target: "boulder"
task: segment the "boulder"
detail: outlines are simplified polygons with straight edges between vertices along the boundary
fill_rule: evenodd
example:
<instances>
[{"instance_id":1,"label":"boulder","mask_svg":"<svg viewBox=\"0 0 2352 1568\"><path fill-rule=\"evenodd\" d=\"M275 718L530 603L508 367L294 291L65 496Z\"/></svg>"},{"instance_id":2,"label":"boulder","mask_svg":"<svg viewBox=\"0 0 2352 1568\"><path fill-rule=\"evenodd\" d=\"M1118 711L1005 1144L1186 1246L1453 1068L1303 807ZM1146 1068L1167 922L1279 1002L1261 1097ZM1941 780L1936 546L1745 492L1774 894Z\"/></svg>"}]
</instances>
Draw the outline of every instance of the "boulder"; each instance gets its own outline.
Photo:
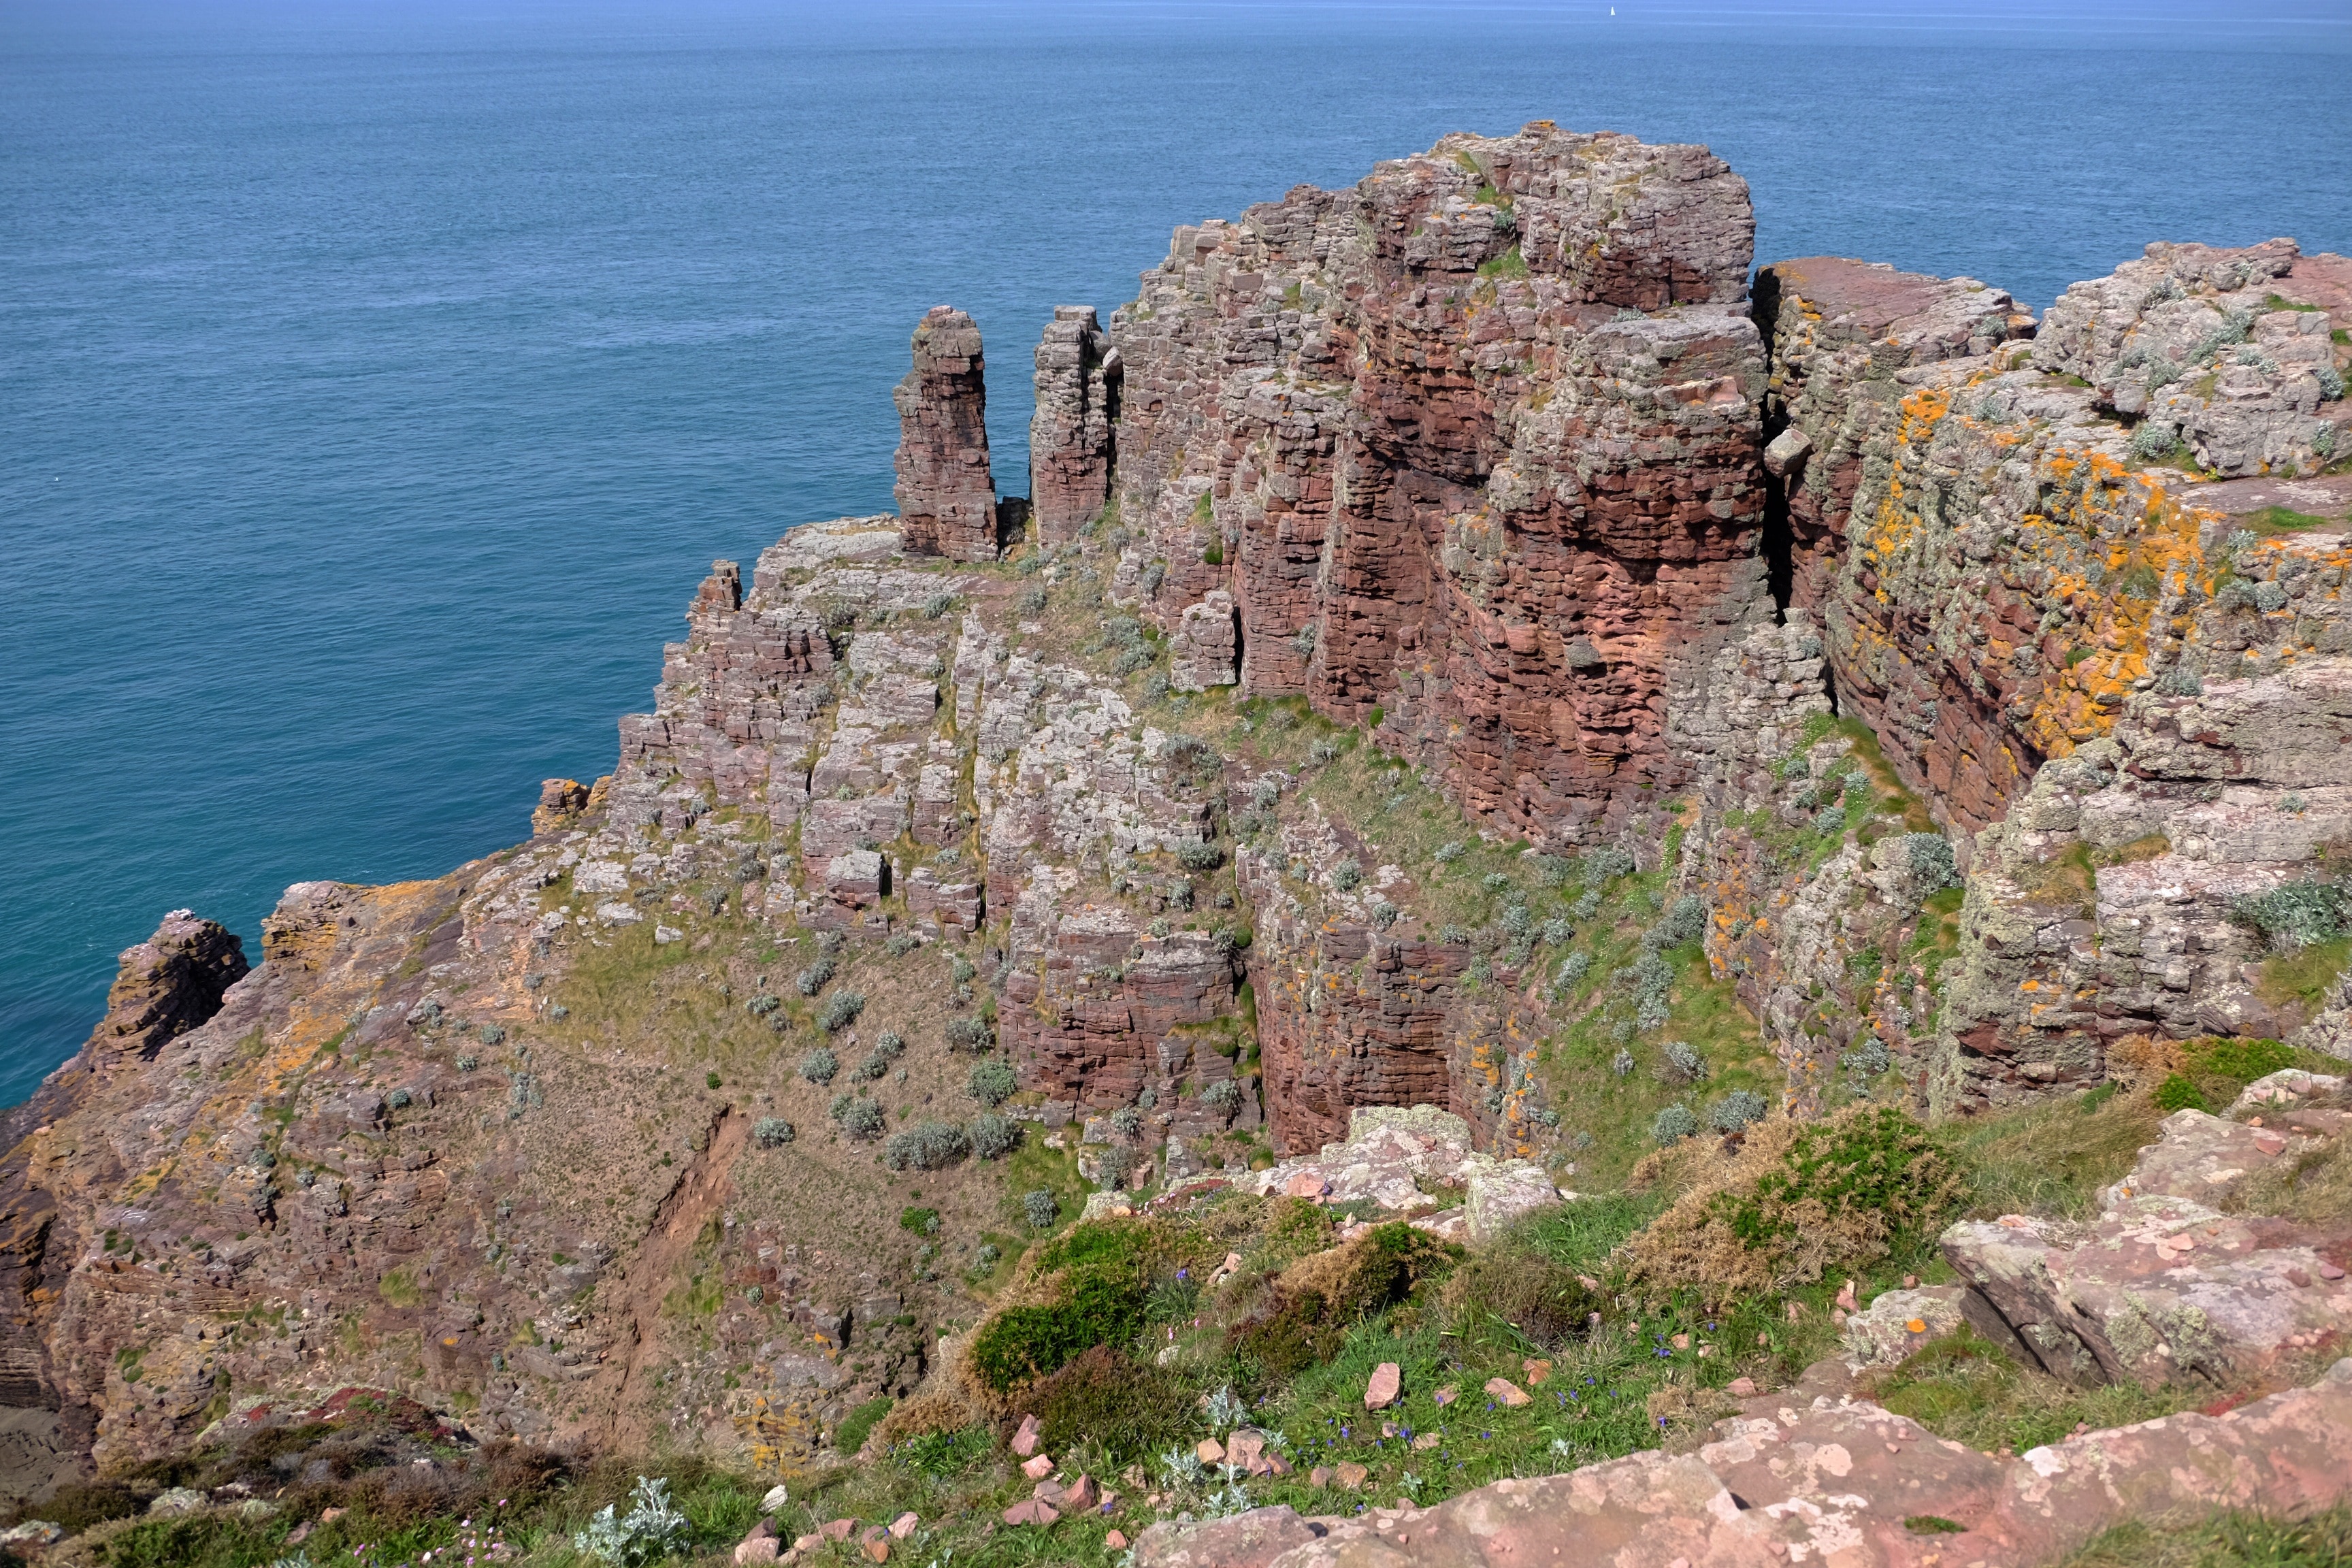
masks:
<instances>
[{"instance_id":1,"label":"boulder","mask_svg":"<svg viewBox=\"0 0 2352 1568\"><path fill-rule=\"evenodd\" d=\"M1868 1309L1850 1315L1841 1336L1849 1369L1857 1373L1867 1367L1897 1365L1925 1344L1957 1332L1966 1321L1962 1303L1969 1291L1963 1287L1943 1286L1885 1291L1875 1298Z\"/></svg>"}]
</instances>

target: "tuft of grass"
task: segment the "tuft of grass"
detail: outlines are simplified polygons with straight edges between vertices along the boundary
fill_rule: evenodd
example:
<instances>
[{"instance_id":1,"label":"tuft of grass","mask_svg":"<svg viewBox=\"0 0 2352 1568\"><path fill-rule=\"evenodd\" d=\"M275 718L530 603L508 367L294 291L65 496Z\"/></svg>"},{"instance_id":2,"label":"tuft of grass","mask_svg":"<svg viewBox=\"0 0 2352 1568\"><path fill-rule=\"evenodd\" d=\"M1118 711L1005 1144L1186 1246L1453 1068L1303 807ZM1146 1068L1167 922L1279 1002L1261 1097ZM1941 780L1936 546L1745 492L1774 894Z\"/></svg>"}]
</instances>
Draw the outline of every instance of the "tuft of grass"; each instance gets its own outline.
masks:
<instances>
[{"instance_id":1,"label":"tuft of grass","mask_svg":"<svg viewBox=\"0 0 2352 1568\"><path fill-rule=\"evenodd\" d=\"M2272 956L2263 963L2254 988L2260 998L2273 1006L2298 1005L2309 1013L2325 1005L2326 995L2352 962L2352 936L2308 945L2293 953Z\"/></svg>"},{"instance_id":2,"label":"tuft of grass","mask_svg":"<svg viewBox=\"0 0 2352 1568\"><path fill-rule=\"evenodd\" d=\"M2352 1505L2342 1505L2297 1520L2248 1512L2224 1511L2194 1521L2133 1521L2103 1532L2057 1568L2335 1568L2352 1560Z\"/></svg>"},{"instance_id":3,"label":"tuft of grass","mask_svg":"<svg viewBox=\"0 0 2352 1568\"><path fill-rule=\"evenodd\" d=\"M2264 538L2300 532L2328 524L2331 520L2273 504L2234 520L2239 525Z\"/></svg>"},{"instance_id":4,"label":"tuft of grass","mask_svg":"<svg viewBox=\"0 0 2352 1568\"><path fill-rule=\"evenodd\" d=\"M2182 1385L2153 1390L2128 1383L2082 1390L2022 1367L1999 1347L1965 1328L1959 1332L1925 1347L1900 1365L1873 1379L1872 1396L1889 1409L1920 1423L1938 1436L1980 1450L2018 1452L2063 1439L2083 1422L2095 1429L2120 1426L2194 1408L2212 1399L2210 1387Z\"/></svg>"},{"instance_id":5,"label":"tuft of grass","mask_svg":"<svg viewBox=\"0 0 2352 1568\"><path fill-rule=\"evenodd\" d=\"M2096 1192L2129 1173L2141 1148L2157 1141L2161 1112L2146 1091L2123 1092L2110 1084L2069 1100L2054 1101L1962 1126L1952 1148L1967 1177L1969 1217L1991 1218L2009 1212L2081 1217L2092 1211Z\"/></svg>"},{"instance_id":6,"label":"tuft of grass","mask_svg":"<svg viewBox=\"0 0 2352 1568\"><path fill-rule=\"evenodd\" d=\"M1519 247L1514 245L1498 257L1479 266L1476 271L1478 278L1485 279L1524 279L1530 275L1528 264Z\"/></svg>"}]
</instances>

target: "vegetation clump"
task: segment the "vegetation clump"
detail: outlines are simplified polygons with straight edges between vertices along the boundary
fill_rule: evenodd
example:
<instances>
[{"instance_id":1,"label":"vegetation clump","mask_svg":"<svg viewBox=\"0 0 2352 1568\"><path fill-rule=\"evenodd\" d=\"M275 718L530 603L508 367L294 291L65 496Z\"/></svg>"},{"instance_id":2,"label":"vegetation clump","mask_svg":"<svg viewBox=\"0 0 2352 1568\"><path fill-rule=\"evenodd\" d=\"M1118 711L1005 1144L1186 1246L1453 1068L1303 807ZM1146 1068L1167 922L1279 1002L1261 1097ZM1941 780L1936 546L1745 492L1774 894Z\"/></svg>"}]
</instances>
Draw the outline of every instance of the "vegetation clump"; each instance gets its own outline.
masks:
<instances>
[{"instance_id":1,"label":"vegetation clump","mask_svg":"<svg viewBox=\"0 0 2352 1568\"><path fill-rule=\"evenodd\" d=\"M2241 895L2231 900L2231 919L2259 932L2274 952L2290 953L2352 932L2352 880L2324 881L2308 877L2257 895Z\"/></svg>"},{"instance_id":2,"label":"vegetation clump","mask_svg":"<svg viewBox=\"0 0 2352 1568\"><path fill-rule=\"evenodd\" d=\"M1761 1293L1820 1279L1825 1268L1860 1263L1883 1256L1896 1240L1916 1236L1947 1218L1961 1196L1959 1177L1947 1153L1908 1115L1893 1108L1857 1108L1818 1123L1766 1123L1729 1163L1708 1173L1628 1246L1629 1279L1654 1291L1687 1288Z\"/></svg>"},{"instance_id":3,"label":"vegetation clump","mask_svg":"<svg viewBox=\"0 0 2352 1568\"><path fill-rule=\"evenodd\" d=\"M927 1121L891 1135L885 1144L884 1162L893 1170L911 1169L928 1171L942 1169L961 1160L971 1152L971 1141L961 1127L950 1122Z\"/></svg>"},{"instance_id":4,"label":"vegetation clump","mask_svg":"<svg viewBox=\"0 0 2352 1568\"><path fill-rule=\"evenodd\" d=\"M967 1093L985 1106L993 1110L1017 1089L1017 1078L1012 1067L1003 1060L992 1058L974 1063L967 1079Z\"/></svg>"}]
</instances>

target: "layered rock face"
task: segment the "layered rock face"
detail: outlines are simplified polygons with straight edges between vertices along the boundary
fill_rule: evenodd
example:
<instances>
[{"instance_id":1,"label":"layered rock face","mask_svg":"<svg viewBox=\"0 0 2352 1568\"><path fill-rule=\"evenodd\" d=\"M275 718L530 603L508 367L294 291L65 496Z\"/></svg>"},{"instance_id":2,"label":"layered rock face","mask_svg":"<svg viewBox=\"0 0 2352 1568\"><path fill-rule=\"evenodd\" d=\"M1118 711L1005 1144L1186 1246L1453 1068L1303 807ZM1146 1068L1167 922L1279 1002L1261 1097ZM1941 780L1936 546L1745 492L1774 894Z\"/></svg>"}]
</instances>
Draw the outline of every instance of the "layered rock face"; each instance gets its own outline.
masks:
<instances>
[{"instance_id":1,"label":"layered rock face","mask_svg":"<svg viewBox=\"0 0 2352 1568\"><path fill-rule=\"evenodd\" d=\"M1100 329L1093 306L1058 306L1036 352L1035 409L1031 426L1031 505L1041 540L1052 545L1065 542L1100 516L1109 498L1122 366L1118 353Z\"/></svg>"},{"instance_id":2,"label":"layered rock face","mask_svg":"<svg viewBox=\"0 0 2352 1568\"><path fill-rule=\"evenodd\" d=\"M892 394L901 422L901 439L896 457L896 489L908 552L973 562L993 560L998 552L997 501L990 468L984 415L983 360L979 329L965 311L939 305L929 311L912 337L913 367Z\"/></svg>"},{"instance_id":3,"label":"layered rock face","mask_svg":"<svg viewBox=\"0 0 2352 1568\"><path fill-rule=\"evenodd\" d=\"M121 954L117 977L109 994L107 1015L84 1048L83 1059L100 1070L152 1059L170 1040L206 1022L220 1009L226 993L250 971L240 939L218 924L181 909L167 914L152 937Z\"/></svg>"},{"instance_id":4,"label":"layered rock face","mask_svg":"<svg viewBox=\"0 0 2352 1568\"><path fill-rule=\"evenodd\" d=\"M1221 588L1240 606L1242 684L1251 694L1307 693L1321 711L1353 720L1383 710L1382 741L1444 768L1471 808L1513 832L1552 843L1591 838L1627 821L1637 786L1685 776L1663 732L1664 691L1678 665L1771 615L1759 556L1761 347L1744 305L1753 223L1745 184L1703 149L1565 133L1542 121L1507 140L1456 136L1338 194L1303 187L1233 222L1179 229L1169 258L1112 322L1127 374L1118 495L1129 541L1120 579L1165 626Z\"/></svg>"}]
</instances>

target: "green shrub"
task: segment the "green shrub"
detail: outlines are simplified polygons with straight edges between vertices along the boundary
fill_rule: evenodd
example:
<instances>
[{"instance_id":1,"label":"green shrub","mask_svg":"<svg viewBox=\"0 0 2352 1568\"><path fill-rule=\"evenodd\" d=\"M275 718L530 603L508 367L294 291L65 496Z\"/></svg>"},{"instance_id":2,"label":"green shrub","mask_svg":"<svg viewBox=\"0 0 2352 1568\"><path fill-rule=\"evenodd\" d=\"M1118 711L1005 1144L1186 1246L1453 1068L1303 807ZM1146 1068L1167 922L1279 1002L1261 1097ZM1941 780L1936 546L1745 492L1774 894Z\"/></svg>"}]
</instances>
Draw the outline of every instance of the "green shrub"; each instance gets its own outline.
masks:
<instances>
[{"instance_id":1,"label":"green shrub","mask_svg":"<svg viewBox=\"0 0 2352 1568\"><path fill-rule=\"evenodd\" d=\"M575 1552L626 1568L664 1559L685 1549L691 1542L691 1524L668 1499L667 1480L639 1477L630 1500L630 1512L616 1517L616 1504L607 1504L572 1541Z\"/></svg>"},{"instance_id":2,"label":"green shrub","mask_svg":"<svg viewBox=\"0 0 2352 1568\"><path fill-rule=\"evenodd\" d=\"M1344 1343L1348 1329L1366 1315L1402 1300L1423 1280L1449 1273L1461 1256L1460 1250L1401 1221L1368 1228L1343 1245L1303 1258L1283 1271L1270 1303L1228 1332L1229 1349L1255 1364L1268 1379L1286 1380L1308 1366L1329 1359Z\"/></svg>"},{"instance_id":3,"label":"green shrub","mask_svg":"<svg viewBox=\"0 0 2352 1568\"><path fill-rule=\"evenodd\" d=\"M1708 1121L1717 1131L1727 1133L1740 1131L1750 1124L1763 1120L1768 1111L1767 1102L1761 1095L1748 1089L1736 1089L1717 1101L1709 1110Z\"/></svg>"},{"instance_id":4,"label":"green shrub","mask_svg":"<svg viewBox=\"0 0 2352 1568\"><path fill-rule=\"evenodd\" d=\"M2206 1110L2210 1109L2203 1096L2191 1080L2179 1072L2171 1072L2162 1080L2154 1092L2154 1102L2159 1110L2168 1114L2186 1109Z\"/></svg>"},{"instance_id":5,"label":"green shrub","mask_svg":"<svg viewBox=\"0 0 2352 1568\"><path fill-rule=\"evenodd\" d=\"M835 1097L828 1112L843 1131L854 1139L869 1139L878 1134L885 1125L884 1112L877 1103L861 1096L844 1093Z\"/></svg>"},{"instance_id":6,"label":"green shrub","mask_svg":"<svg viewBox=\"0 0 2352 1568\"><path fill-rule=\"evenodd\" d=\"M970 1095L985 1106L994 1109L1017 1089L1017 1078L1010 1065L1000 1059L992 1058L974 1063L968 1079L967 1090Z\"/></svg>"},{"instance_id":7,"label":"green shrub","mask_svg":"<svg viewBox=\"0 0 2352 1568\"><path fill-rule=\"evenodd\" d=\"M2241 895L2231 900L2231 919L2260 932L2273 950L2284 953L2342 936L2352 930L2352 881L2326 882L2309 879L2273 889L2261 895Z\"/></svg>"},{"instance_id":8,"label":"green shrub","mask_svg":"<svg viewBox=\"0 0 2352 1568\"><path fill-rule=\"evenodd\" d=\"M975 1118L971 1125L969 1136L973 1154L982 1160L996 1160L1015 1149L1022 1141L1022 1125L1012 1119L993 1112L986 1112Z\"/></svg>"},{"instance_id":9,"label":"green shrub","mask_svg":"<svg viewBox=\"0 0 2352 1568\"><path fill-rule=\"evenodd\" d=\"M1909 1116L1893 1108L1864 1108L1815 1124L1762 1123L1748 1134L1748 1153L1696 1186L1626 1246L1628 1278L1638 1284L1668 1290L1699 1287L1716 1294L1764 1291L1819 1279L1825 1267L1866 1261L1943 1222L1958 1201L1959 1183L1948 1156Z\"/></svg>"},{"instance_id":10,"label":"green shrub","mask_svg":"<svg viewBox=\"0 0 2352 1568\"><path fill-rule=\"evenodd\" d=\"M1176 853L1180 864L1189 870L1202 872L1212 870L1222 865L1223 858L1223 851L1216 844L1210 842L1188 842L1180 846Z\"/></svg>"},{"instance_id":11,"label":"green shrub","mask_svg":"<svg viewBox=\"0 0 2352 1568\"><path fill-rule=\"evenodd\" d=\"M2220 1038L2195 1053L2197 1068L2201 1073L2243 1084L2294 1066L2297 1058L2294 1051L2278 1040Z\"/></svg>"},{"instance_id":12,"label":"green shrub","mask_svg":"<svg viewBox=\"0 0 2352 1568\"><path fill-rule=\"evenodd\" d=\"M1087 1253L1070 1258L1047 1304L1010 1307L989 1321L975 1336L971 1353L973 1368L987 1387L1003 1394L1057 1371L1090 1346L1127 1342L1141 1326L1145 1290L1137 1259ZM1073 1238L1101 1227L1079 1226Z\"/></svg>"},{"instance_id":13,"label":"green shrub","mask_svg":"<svg viewBox=\"0 0 2352 1568\"><path fill-rule=\"evenodd\" d=\"M1445 1282L1444 1305L1461 1321L1480 1311L1493 1316L1540 1347L1556 1348L1588 1332L1594 1313L1607 1310L1606 1296L1588 1287L1578 1268L1518 1247L1497 1247L1474 1255Z\"/></svg>"},{"instance_id":14,"label":"green shrub","mask_svg":"<svg viewBox=\"0 0 2352 1568\"><path fill-rule=\"evenodd\" d=\"M926 1171L940 1170L965 1158L970 1152L970 1140L961 1128L952 1122L928 1121L892 1135L885 1143L884 1163L892 1170L912 1169Z\"/></svg>"}]
</instances>

